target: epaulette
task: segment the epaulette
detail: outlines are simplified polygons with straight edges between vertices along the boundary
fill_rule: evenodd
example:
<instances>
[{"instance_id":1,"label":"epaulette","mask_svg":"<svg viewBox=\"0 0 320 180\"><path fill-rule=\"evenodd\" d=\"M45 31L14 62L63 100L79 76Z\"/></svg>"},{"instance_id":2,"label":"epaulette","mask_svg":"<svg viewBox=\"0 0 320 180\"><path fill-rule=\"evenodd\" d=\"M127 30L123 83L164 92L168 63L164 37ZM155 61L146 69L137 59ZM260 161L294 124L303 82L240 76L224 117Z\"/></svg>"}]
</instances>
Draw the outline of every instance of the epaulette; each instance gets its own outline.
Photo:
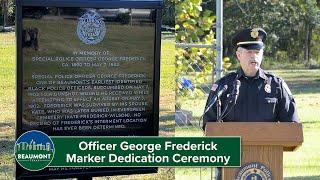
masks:
<instances>
[{"instance_id":1,"label":"epaulette","mask_svg":"<svg viewBox=\"0 0 320 180\"><path fill-rule=\"evenodd\" d=\"M222 82L230 82L230 80L232 80L236 78L237 76L237 72L231 72L229 73L224 76L219 80L217 81Z\"/></svg>"},{"instance_id":2,"label":"epaulette","mask_svg":"<svg viewBox=\"0 0 320 180\"><path fill-rule=\"evenodd\" d=\"M265 71L265 73L267 77L271 77L277 82L281 82L282 80L282 78L281 78L274 73L273 72Z\"/></svg>"},{"instance_id":3,"label":"epaulette","mask_svg":"<svg viewBox=\"0 0 320 180\"><path fill-rule=\"evenodd\" d=\"M236 77L237 76L237 72L231 72L227 74L222 78L229 78Z\"/></svg>"},{"instance_id":4,"label":"epaulette","mask_svg":"<svg viewBox=\"0 0 320 180\"><path fill-rule=\"evenodd\" d=\"M268 75L274 77L279 77L277 75L272 72L268 71L264 71L266 75Z\"/></svg>"}]
</instances>

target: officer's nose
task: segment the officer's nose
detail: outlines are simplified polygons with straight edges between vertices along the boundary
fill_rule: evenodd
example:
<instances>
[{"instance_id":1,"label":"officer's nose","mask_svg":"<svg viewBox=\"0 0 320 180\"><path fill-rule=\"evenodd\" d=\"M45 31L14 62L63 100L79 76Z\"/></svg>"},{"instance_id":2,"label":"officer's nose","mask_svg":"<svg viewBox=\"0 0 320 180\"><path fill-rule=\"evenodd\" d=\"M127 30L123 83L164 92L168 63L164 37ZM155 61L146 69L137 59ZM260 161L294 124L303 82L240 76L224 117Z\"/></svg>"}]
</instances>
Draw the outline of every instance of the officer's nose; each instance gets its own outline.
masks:
<instances>
[{"instance_id":1,"label":"officer's nose","mask_svg":"<svg viewBox=\"0 0 320 180\"><path fill-rule=\"evenodd\" d=\"M251 57L257 58L258 56L259 58L259 53L253 52L255 53L251 53Z\"/></svg>"}]
</instances>

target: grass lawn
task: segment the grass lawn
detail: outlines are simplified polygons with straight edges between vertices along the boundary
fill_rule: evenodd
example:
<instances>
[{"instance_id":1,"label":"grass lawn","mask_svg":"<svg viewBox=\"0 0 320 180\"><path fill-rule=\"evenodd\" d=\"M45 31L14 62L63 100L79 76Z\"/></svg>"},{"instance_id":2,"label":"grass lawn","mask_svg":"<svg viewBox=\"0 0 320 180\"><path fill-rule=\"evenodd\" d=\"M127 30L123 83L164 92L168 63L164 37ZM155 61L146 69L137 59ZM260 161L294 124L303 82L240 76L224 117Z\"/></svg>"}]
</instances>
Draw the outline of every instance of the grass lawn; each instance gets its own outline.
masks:
<instances>
[{"instance_id":1,"label":"grass lawn","mask_svg":"<svg viewBox=\"0 0 320 180\"><path fill-rule=\"evenodd\" d=\"M15 128L15 64L15 50L14 33L0 33L0 179L13 179L14 163L13 149Z\"/></svg>"}]
</instances>

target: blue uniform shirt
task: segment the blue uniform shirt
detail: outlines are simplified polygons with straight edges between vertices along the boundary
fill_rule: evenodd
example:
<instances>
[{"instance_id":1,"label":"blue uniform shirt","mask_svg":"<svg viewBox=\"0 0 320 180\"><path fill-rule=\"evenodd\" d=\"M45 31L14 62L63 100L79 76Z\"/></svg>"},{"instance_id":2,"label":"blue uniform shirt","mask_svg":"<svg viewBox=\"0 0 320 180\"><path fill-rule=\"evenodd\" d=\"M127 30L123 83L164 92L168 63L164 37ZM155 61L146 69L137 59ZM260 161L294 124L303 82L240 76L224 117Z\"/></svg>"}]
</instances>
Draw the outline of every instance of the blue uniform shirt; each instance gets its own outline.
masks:
<instances>
[{"instance_id":1,"label":"blue uniform shirt","mask_svg":"<svg viewBox=\"0 0 320 180\"><path fill-rule=\"evenodd\" d=\"M278 122L276 121L285 122L300 122L297 113L296 105L292 95L287 85L282 79L264 71L265 70L259 69L256 77L246 77L241 69L236 72L229 73L215 83L217 87L215 91L211 91L207 101L207 105L220 88L227 84L228 88L221 96L221 112L225 109L228 103L227 100L232 93L236 79L240 81L241 85L239 89L239 93L236 104L233 106L229 105L226 112L230 112L222 119L225 122ZM216 104L214 104L208 112L203 115L203 129L205 126L206 122L212 122L217 121L217 113Z\"/></svg>"}]
</instances>

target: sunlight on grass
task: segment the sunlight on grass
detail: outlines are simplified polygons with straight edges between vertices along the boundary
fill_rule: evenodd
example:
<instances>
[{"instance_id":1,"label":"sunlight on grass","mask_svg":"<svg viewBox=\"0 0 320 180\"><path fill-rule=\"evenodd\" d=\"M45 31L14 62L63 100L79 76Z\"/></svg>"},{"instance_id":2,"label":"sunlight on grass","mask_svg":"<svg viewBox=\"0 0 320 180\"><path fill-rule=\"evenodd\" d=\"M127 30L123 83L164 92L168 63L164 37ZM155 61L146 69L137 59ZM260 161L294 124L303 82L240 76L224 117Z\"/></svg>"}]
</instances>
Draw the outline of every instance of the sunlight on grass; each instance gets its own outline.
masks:
<instances>
[{"instance_id":1,"label":"sunlight on grass","mask_svg":"<svg viewBox=\"0 0 320 180\"><path fill-rule=\"evenodd\" d=\"M320 132L316 129L304 128L304 142L303 144L297 151L293 152L288 152L284 153L284 177L305 176L311 176L320 175L320 150L319 141L317 140L320 136Z\"/></svg>"},{"instance_id":2,"label":"sunlight on grass","mask_svg":"<svg viewBox=\"0 0 320 180\"><path fill-rule=\"evenodd\" d=\"M15 38L14 33L0 33L0 88L0 123L2 122L10 120L14 120L15 112L15 90L14 92L15 86L15 63L16 65L15 56L15 44L11 41Z\"/></svg>"},{"instance_id":3,"label":"sunlight on grass","mask_svg":"<svg viewBox=\"0 0 320 180\"><path fill-rule=\"evenodd\" d=\"M178 137L200 137L204 136L203 131L199 128L195 126L180 126L182 127L176 126L175 131L175 136Z\"/></svg>"},{"instance_id":4,"label":"sunlight on grass","mask_svg":"<svg viewBox=\"0 0 320 180\"><path fill-rule=\"evenodd\" d=\"M213 169L211 168L176 168L175 180L184 180L189 179L196 180L201 178L203 180L209 180L213 178L215 174Z\"/></svg>"}]
</instances>

